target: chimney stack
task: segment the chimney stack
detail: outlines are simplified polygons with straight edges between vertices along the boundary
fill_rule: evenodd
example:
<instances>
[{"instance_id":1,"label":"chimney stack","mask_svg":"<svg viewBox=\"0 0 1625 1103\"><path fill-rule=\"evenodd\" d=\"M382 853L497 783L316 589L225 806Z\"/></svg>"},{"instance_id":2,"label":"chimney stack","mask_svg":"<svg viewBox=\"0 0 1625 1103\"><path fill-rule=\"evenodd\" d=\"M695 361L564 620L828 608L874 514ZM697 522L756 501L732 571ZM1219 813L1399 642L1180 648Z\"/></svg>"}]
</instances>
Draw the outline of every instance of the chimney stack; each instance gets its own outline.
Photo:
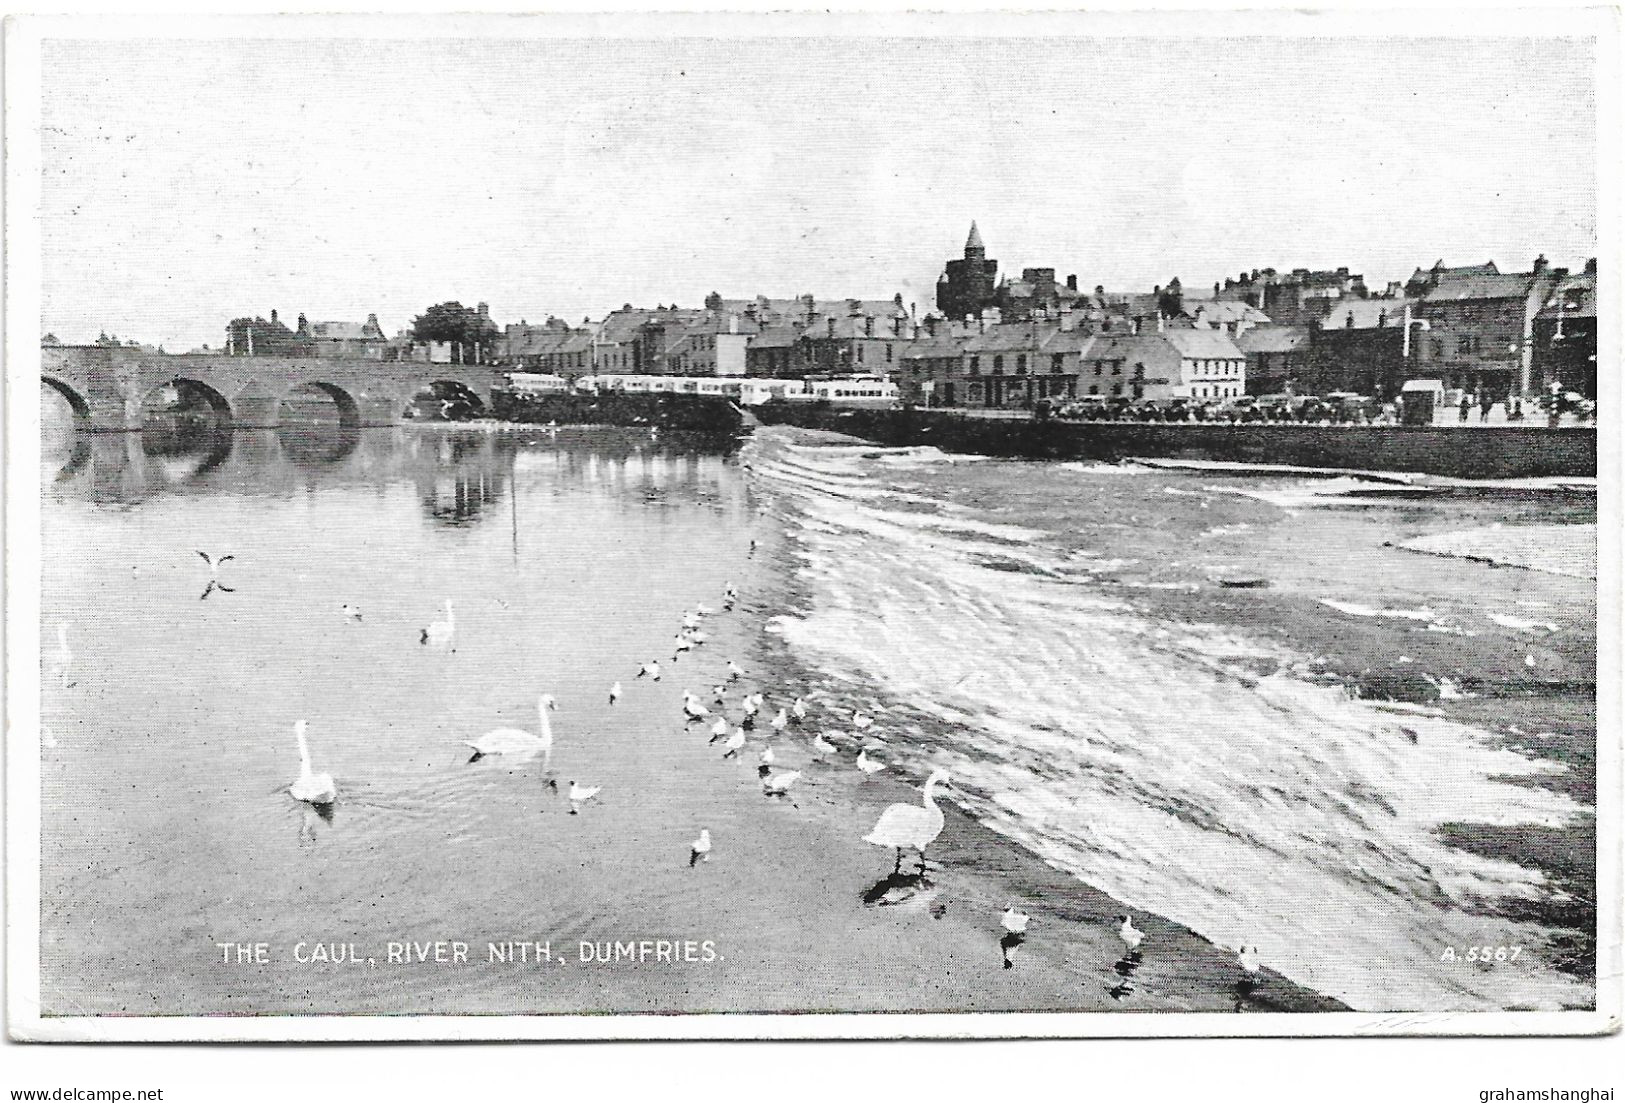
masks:
<instances>
[{"instance_id":1,"label":"chimney stack","mask_svg":"<svg viewBox=\"0 0 1625 1103\"><path fill-rule=\"evenodd\" d=\"M1078 290L1077 278L1076 274L1069 274L1066 278L1066 285L1069 290L1075 292Z\"/></svg>"},{"instance_id":2,"label":"chimney stack","mask_svg":"<svg viewBox=\"0 0 1625 1103\"><path fill-rule=\"evenodd\" d=\"M1547 259L1543 253L1535 259L1533 266L1533 274L1537 275L1541 274L1546 270L1548 263Z\"/></svg>"},{"instance_id":3,"label":"chimney stack","mask_svg":"<svg viewBox=\"0 0 1625 1103\"><path fill-rule=\"evenodd\" d=\"M278 312L274 307L270 314L270 320L273 326L274 325L278 324Z\"/></svg>"}]
</instances>

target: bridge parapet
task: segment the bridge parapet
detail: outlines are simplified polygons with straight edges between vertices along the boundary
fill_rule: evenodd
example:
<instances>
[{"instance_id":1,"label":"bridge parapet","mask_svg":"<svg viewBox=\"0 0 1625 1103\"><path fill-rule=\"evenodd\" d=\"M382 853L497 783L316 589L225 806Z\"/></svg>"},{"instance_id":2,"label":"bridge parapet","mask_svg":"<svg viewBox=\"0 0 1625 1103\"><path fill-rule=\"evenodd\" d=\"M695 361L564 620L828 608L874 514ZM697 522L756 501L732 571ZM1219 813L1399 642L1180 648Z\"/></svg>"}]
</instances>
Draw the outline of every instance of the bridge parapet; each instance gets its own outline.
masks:
<instances>
[{"instance_id":1,"label":"bridge parapet","mask_svg":"<svg viewBox=\"0 0 1625 1103\"><path fill-rule=\"evenodd\" d=\"M356 426L392 426L397 424L416 393L438 382L460 384L489 407L492 389L504 381L495 370L478 366L348 359L232 356L224 354L170 355L134 348L90 346L49 346L41 349L41 379L65 395L81 425L92 431L129 431L141 429L143 401L154 389L169 384L191 388L205 397L224 423L236 428L269 428L278 425L280 404L300 388L315 387L335 400L344 424Z\"/></svg>"}]
</instances>

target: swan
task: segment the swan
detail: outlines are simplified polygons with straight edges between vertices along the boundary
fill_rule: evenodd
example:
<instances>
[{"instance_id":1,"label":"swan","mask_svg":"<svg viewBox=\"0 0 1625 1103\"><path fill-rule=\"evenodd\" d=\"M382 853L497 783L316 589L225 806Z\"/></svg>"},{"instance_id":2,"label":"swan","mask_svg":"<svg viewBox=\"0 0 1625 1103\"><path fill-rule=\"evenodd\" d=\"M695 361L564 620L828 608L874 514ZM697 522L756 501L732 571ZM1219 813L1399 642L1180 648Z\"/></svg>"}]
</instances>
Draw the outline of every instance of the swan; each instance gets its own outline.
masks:
<instances>
[{"instance_id":1,"label":"swan","mask_svg":"<svg viewBox=\"0 0 1625 1103\"><path fill-rule=\"evenodd\" d=\"M52 669L64 689L73 684L69 681L71 665L75 656L67 641L68 625L63 621L58 624L57 637L58 641L57 648L53 656Z\"/></svg>"},{"instance_id":2,"label":"swan","mask_svg":"<svg viewBox=\"0 0 1625 1103\"><path fill-rule=\"evenodd\" d=\"M1012 904L1005 909L1001 919L1001 926L1007 931L1013 934L1025 934L1031 916L1016 910Z\"/></svg>"},{"instance_id":3,"label":"swan","mask_svg":"<svg viewBox=\"0 0 1625 1103\"><path fill-rule=\"evenodd\" d=\"M872 776L886 769L886 764L868 758L867 747L860 751L856 764L866 776Z\"/></svg>"},{"instance_id":4,"label":"swan","mask_svg":"<svg viewBox=\"0 0 1625 1103\"><path fill-rule=\"evenodd\" d=\"M455 629L455 623L452 599L448 598L444 602L445 614L445 619L433 622L421 630L420 643L425 644L445 645L450 643Z\"/></svg>"},{"instance_id":5,"label":"swan","mask_svg":"<svg viewBox=\"0 0 1625 1103\"><path fill-rule=\"evenodd\" d=\"M347 621L358 623L362 621L363 617L362 611L357 607L346 603L341 606L340 611Z\"/></svg>"},{"instance_id":6,"label":"swan","mask_svg":"<svg viewBox=\"0 0 1625 1103\"><path fill-rule=\"evenodd\" d=\"M702 828L698 836L691 844L690 868L694 867L699 862L708 861L712 846L710 834L708 829Z\"/></svg>"},{"instance_id":7,"label":"swan","mask_svg":"<svg viewBox=\"0 0 1625 1103\"><path fill-rule=\"evenodd\" d=\"M724 759L734 757L746 742L745 730L741 727L736 729L724 744Z\"/></svg>"},{"instance_id":8,"label":"swan","mask_svg":"<svg viewBox=\"0 0 1625 1103\"><path fill-rule=\"evenodd\" d=\"M801 771L773 772L765 764L761 769L760 777L764 795L773 796L787 796L791 787L801 776Z\"/></svg>"},{"instance_id":9,"label":"swan","mask_svg":"<svg viewBox=\"0 0 1625 1103\"><path fill-rule=\"evenodd\" d=\"M782 732L789 723L788 714L786 709L781 707L771 721L771 727L778 732Z\"/></svg>"},{"instance_id":10,"label":"swan","mask_svg":"<svg viewBox=\"0 0 1625 1103\"><path fill-rule=\"evenodd\" d=\"M295 722L295 733L301 764L299 777L290 785L289 792L297 800L316 805L329 805L335 802L337 793L334 781L329 773L313 774L311 760L306 739L306 721L302 719Z\"/></svg>"},{"instance_id":11,"label":"swan","mask_svg":"<svg viewBox=\"0 0 1625 1103\"><path fill-rule=\"evenodd\" d=\"M711 738L709 742L713 743L722 738L727 737L729 730L729 726L727 720L723 717L718 717L711 729Z\"/></svg>"},{"instance_id":12,"label":"swan","mask_svg":"<svg viewBox=\"0 0 1625 1103\"><path fill-rule=\"evenodd\" d=\"M601 792L602 786L582 787L572 780L569 789L569 799L571 804L570 815L578 814L580 808L587 802L594 798Z\"/></svg>"},{"instance_id":13,"label":"swan","mask_svg":"<svg viewBox=\"0 0 1625 1103\"><path fill-rule=\"evenodd\" d=\"M1118 933L1125 945L1127 952L1131 954L1137 953L1146 933L1134 927L1131 915L1125 914L1120 917L1122 922Z\"/></svg>"},{"instance_id":14,"label":"swan","mask_svg":"<svg viewBox=\"0 0 1625 1103\"><path fill-rule=\"evenodd\" d=\"M659 681L661 676L661 668L658 660L650 660L640 666L637 677L641 678L646 676L650 677L652 681Z\"/></svg>"},{"instance_id":15,"label":"swan","mask_svg":"<svg viewBox=\"0 0 1625 1103\"><path fill-rule=\"evenodd\" d=\"M609 690L608 696L609 704L614 705L622 693L622 686L621 682L617 681L612 684Z\"/></svg>"},{"instance_id":16,"label":"swan","mask_svg":"<svg viewBox=\"0 0 1625 1103\"><path fill-rule=\"evenodd\" d=\"M947 781L949 776L945 770L935 770L929 776L924 786L922 806L898 803L885 809L864 841L879 846L895 848L896 854L894 874L900 871L902 853L905 848L916 850L920 858L919 871L923 877L926 867L925 849L940 835L945 823L944 814L935 802L934 793L936 785Z\"/></svg>"},{"instance_id":17,"label":"swan","mask_svg":"<svg viewBox=\"0 0 1625 1103\"><path fill-rule=\"evenodd\" d=\"M472 763L487 755L508 755L529 758L540 752L543 756L543 767L545 771L550 763L553 737L547 712L557 708L552 695L543 694L538 699L539 731L536 735L520 729L506 728L491 730L474 741L464 741L464 745L473 749L474 753L468 761Z\"/></svg>"}]
</instances>

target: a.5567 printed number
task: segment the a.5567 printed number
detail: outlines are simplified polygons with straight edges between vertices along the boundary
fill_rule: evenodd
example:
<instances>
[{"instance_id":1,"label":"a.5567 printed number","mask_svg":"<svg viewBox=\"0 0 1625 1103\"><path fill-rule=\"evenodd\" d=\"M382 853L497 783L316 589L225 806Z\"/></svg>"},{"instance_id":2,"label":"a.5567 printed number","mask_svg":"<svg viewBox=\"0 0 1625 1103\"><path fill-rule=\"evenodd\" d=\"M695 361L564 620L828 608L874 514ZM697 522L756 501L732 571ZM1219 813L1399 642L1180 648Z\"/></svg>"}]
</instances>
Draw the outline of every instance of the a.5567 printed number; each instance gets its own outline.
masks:
<instances>
[{"instance_id":1,"label":"a.5567 printed number","mask_svg":"<svg viewBox=\"0 0 1625 1103\"><path fill-rule=\"evenodd\" d=\"M1453 946L1445 947L1439 959L1444 962L1464 961L1471 963L1504 963L1517 961L1522 951L1521 945L1503 946L1471 946L1459 951Z\"/></svg>"}]
</instances>

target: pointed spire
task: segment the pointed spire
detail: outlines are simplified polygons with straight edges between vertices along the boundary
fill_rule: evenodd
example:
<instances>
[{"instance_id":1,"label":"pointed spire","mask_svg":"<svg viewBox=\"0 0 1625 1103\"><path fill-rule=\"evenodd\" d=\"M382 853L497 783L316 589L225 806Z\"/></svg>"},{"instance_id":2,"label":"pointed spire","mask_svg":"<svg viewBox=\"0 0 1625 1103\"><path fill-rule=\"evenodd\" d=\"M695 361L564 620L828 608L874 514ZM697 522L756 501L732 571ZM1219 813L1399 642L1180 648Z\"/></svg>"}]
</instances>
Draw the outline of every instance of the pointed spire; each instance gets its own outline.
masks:
<instances>
[{"instance_id":1,"label":"pointed spire","mask_svg":"<svg viewBox=\"0 0 1625 1103\"><path fill-rule=\"evenodd\" d=\"M984 250L985 248L975 221L973 220L965 247L967 255L973 250Z\"/></svg>"}]
</instances>

